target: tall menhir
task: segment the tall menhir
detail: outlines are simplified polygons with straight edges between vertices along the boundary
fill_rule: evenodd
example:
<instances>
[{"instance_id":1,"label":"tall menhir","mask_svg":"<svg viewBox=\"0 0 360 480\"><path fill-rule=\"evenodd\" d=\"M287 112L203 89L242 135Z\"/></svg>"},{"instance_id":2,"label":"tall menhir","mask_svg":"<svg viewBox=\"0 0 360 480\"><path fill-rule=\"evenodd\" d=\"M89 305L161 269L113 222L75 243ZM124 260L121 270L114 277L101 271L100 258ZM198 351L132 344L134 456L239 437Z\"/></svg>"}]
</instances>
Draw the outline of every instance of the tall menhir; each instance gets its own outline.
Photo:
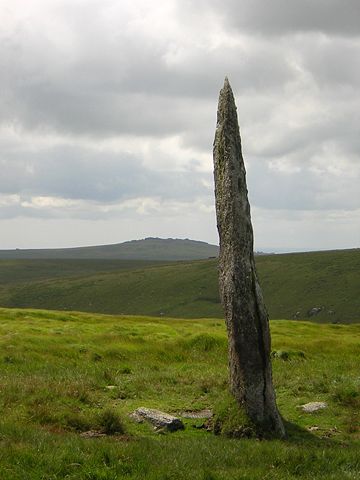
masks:
<instances>
[{"instance_id":1,"label":"tall menhir","mask_svg":"<svg viewBox=\"0 0 360 480\"><path fill-rule=\"evenodd\" d=\"M217 124L213 150L217 222L220 241L219 276L220 295L225 313L228 338L230 381L232 393L249 418L262 432L282 437L285 433L283 422L277 408L273 386L270 356L270 335L268 317L256 273L253 251L253 233L250 214L250 207L247 194L246 175L242 152L236 107L231 86L226 78L219 97L217 116Z\"/></svg>"}]
</instances>

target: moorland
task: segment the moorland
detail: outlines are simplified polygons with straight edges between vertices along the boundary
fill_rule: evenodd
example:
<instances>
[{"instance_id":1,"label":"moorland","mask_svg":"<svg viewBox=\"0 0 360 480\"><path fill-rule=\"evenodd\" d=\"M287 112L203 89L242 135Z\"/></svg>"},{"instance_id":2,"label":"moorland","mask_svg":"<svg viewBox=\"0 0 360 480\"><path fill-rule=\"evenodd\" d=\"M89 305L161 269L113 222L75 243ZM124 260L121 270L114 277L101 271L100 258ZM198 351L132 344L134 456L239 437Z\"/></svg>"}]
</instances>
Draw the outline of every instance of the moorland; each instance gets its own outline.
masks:
<instances>
[{"instance_id":1,"label":"moorland","mask_svg":"<svg viewBox=\"0 0 360 480\"><path fill-rule=\"evenodd\" d=\"M71 310L100 313L161 316L188 318L215 317L221 319L223 315L218 294L216 258L187 261L107 259L16 259L0 260L0 307L22 307L61 310ZM359 322L360 314L360 249L255 256L257 268L270 318L275 319L304 319L318 322L341 323Z\"/></svg>"},{"instance_id":2,"label":"moorland","mask_svg":"<svg viewBox=\"0 0 360 480\"><path fill-rule=\"evenodd\" d=\"M360 249L338 251L256 256L256 262L271 320L273 375L279 408L285 420L288 435L285 441L254 438L235 438L240 422L237 408L228 392L227 347L225 327L217 293L217 258L179 261L144 259L4 259L0 261L0 355L1 368L0 475L1 480L75 479L100 480L133 479L255 480L260 479L360 479L360 389L359 368L360 342L359 285ZM136 424L129 415L140 406L163 410L182 419L186 429L172 433L156 430L147 423ZM326 408L313 413L305 413L301 406L312 401L326 402ZM204 410L212 412L211 419L200 418ZM312 308L321 309L311 315Z\"/></svg>"}]
</instances>

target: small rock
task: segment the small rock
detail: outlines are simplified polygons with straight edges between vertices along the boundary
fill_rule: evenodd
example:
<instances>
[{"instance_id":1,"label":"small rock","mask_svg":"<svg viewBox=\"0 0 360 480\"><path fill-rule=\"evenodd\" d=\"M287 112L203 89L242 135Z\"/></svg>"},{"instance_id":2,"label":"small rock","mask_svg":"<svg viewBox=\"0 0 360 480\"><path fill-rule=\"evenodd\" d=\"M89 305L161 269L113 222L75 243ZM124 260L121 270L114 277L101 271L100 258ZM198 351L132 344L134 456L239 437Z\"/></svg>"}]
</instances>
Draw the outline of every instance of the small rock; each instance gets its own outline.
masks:
<instances>
[{"instance_id":1,"label":"small rock","mask_svg":"<svg viewBox=\"0 0 360 480\"><path fill-rule=\"evenodd\" d=\"M113 385L109 385L105 387L105 388L109 390L113 390L117 388L117 386Z\"/></svg>"},{"instance_id":2,"label":"small rock","mask_svg":"<svg viewBox=\"0 0 360 480\"><path fill-rule=\"evenodd\" d=\"M324 402L310 402L301 406L302 410L306 413L311 413L327 408L327 404Z\"/></svg>"},{"instance_id":3,"label":"small rock","mask_svg":"<svg viewBox=\"0 0 360 480\"><path fill-rule=\"evenodd\" d=\"M279 351L275 351L271 352L271 356L274 358L277 358L286 361L289 359L289 352L281 350L277 350Z\"/></svg>"},{"instance_id":4,"label":"small rock","mask_svg":"<svg viewBox=\"0 0 360 480\"><path fill-rule=\"evenodd\" d=\"M317 426L310 426L309 428L308 426L308 431L312 432L313 431L317 431L321 429Z\"/></svg>"},{"instance_id":5,"label":"small rock","mask_svg":"<svg viewBox=\"0 0 360 480\"><path fill-rule=\"evenodd\" d=\"M311 317L319 314L323 309L323 307L315 307L311 308L308 312L308 316Z\"/></svg>"},{"instance_id":6,"label":"small rock","mask_svg":"<svg viewBox=\"0 0 360 480\"><path fill-rule=\"evenodd\" d=\"M80 436L86 438L94 438L105 437L106 435L106 434L96 431L86 431L81 433Z\"/></svg>"},{"instance_id":7,"label":"small rock","mask_svg":"<svg viewBox=\"0 0 360 480\"><path fill-rule=\"evenodd\" d=\"M340 433L336 426L326 431L321 438L330 438L339 433Z\"/></svg>"},{"instance_id":8,"label":"small rock","mask_svg":"<svg viewBox=\"0 0 360 480\"><path fill-rule=\"evenodd\" d=\"M302 351L289 351L279 350L275 350L271 352L271 357L275 359L279 359L285 361L292 359L305 359L306 357L304 352Z\"/></svg>"},{"instance_id":9,"label":"small rock","mask_svg":"<svg viewBox=\"0 0 360 480\"><path fill-rule=\"evenodd\" d=\"M140 418L148 421L158 429L166 428L169 431L175 431L180 429L184 429L184 425L180 419L164 412L158 410L141 407L134 411L131 415L132 418L136 419Z\"/></svg>"}]
</instances>

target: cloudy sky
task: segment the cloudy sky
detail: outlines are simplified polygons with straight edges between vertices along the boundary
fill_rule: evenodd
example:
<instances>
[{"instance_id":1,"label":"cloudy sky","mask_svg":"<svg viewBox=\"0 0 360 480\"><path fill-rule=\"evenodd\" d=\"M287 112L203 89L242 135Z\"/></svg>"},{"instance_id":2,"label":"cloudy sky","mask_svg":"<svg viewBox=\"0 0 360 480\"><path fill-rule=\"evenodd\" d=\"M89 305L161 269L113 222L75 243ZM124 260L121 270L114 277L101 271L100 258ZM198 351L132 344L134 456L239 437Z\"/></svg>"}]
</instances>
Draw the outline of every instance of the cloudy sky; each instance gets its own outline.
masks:
<instances>
[{"instance_id":1,"label":"cloudy sky","mask_svg":"<svg viewBox=\"0 0 360 480\"><path fill-rule=\"evenodd\" d=\"M55 247L113 243L150 236L190 238L217 243L213 193L212 152L218 95L225 75L229 77L237 102L257 249L277 251L360 247L360 0L79 0L0 0L0 228L0 248Z\"/></svg>"}]
</instances>

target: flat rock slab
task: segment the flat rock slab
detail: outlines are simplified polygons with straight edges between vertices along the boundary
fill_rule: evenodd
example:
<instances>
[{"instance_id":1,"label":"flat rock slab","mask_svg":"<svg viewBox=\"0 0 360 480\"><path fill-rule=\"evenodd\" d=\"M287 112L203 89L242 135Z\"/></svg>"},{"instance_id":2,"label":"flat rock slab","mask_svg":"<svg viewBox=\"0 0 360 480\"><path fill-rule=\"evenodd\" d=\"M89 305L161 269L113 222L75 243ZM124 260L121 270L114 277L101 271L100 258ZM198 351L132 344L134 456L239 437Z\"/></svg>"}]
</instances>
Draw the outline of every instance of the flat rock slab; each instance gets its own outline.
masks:
<instances>
[{"instance_id":1,"label":"flat rock slab","mask_svg":"<svg viewBox=\"0 0 360 480\"><path fill-rule=\"evenodd\" d=\"M207 419L211 418L213 414L211 410L207 409L199 411L185 411L180 415L184 418L191 419Z\"/></svg>"},{"instance_id":2,"label":"flat rock slab","mask_svg":"<svg viewBox=\"0 0 360 480\"><path fill-rule=\"evenodd\" d=\"M166 429L170 431L174 431L184 429L184 425L180 419L164 412L155 409L151 409L143 407L139 407L131 415L131 417L138 421L145 420L151 423L157 429Z\"/></svg>"},{"instance_id":3,"label":"flat rock slab","mask_svg":"<svg viewBox=\"0 0 360 480\"><path fill-rule=\"evenodd\" d=\"M310 402L301 406L302 410L306 413L311 413L327 408L327 404L324 402Z\"/></svg>"}]
</instances>

